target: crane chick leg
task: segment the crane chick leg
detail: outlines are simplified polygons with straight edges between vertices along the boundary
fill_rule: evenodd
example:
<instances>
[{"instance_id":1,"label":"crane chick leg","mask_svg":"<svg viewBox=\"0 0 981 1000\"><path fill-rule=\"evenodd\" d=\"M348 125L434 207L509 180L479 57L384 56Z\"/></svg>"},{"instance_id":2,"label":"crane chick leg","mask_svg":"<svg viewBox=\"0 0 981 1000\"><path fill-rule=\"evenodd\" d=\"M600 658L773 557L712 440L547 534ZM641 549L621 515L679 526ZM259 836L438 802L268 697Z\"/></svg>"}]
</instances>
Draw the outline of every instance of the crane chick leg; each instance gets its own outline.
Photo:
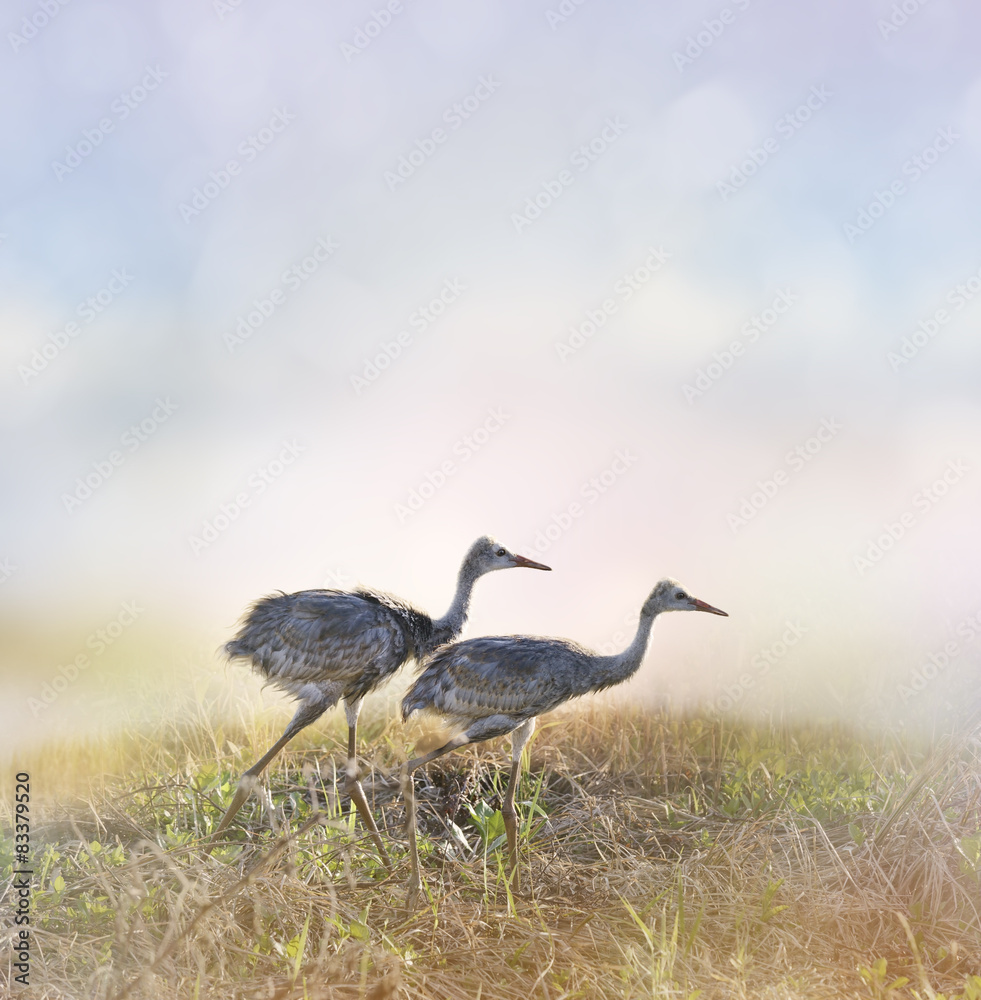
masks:
<instances>
[{"instance_id":1,"label":"crane chick leg","mask_svg":"<svg viewBox=\"0 0 981 1000\"><path fill-rule=\"evenodd\" d=\"M346 788L373 840L385 867L391 872L391 861L383 843L359 779L359 770L357 760L357 723L363 699L345 699L345 711L349 728L348 757L346 771Z\"/></svg>"},{"instance_id":2,"label":"crane chick leg","mask_svg":"<svg viewBox=\"0 0 981 1000\"><path fill-rule=\"evenodd\" d=\"M502 815L507 836L509 851L508 863L514 875L517 871L517 816L514 804L514 799L520 771L521 759L524 747L534 730L536 721L534 717L527 720L512 732L512 763L509 781L502 806Z\"/></svg>"},{"instance_id":3,"label":"crane chick leg","mask_svg":"<svg viewBox=\"0 0 981 1000\"><path fill-rule=\"evenodd\" d=\"M408 843L411 869L406 902L408 906L413 906L421 885L416 829L416 821L414 791L414 778L407 764L402 767L401 780L401 788L405 811L405 832Z\"/></svg>"},{"instance_id":4,"label":"crane chick leg","mask_svg":"<svg viewBox=\"0 0 981 1000\"><path fill-rule=\"evenodd\" d=\"M407 905L413 905L421 886L421 882L416 829L416 818L413 774L416 769L434 759L471 742L466 735L462 734L452 739L441 747L421 757L409 761L403 766L401 776L401 787L405 809L405 830L409 848L411 872L408 888Z\"/></svg>"},{"instance_id":5,"label":"crane chick leg","mask_svg":"<svg viewBox=\"0 0 981 1000\"><path fill-rule=\"evenodd\" d=\"M300 705L280 739L248 770L241 777L232 801L213 834L205 853L209 854L214 847L219 836L227 827L251 793L261 773L291 739L304 728L314 722L326 711L335 704L337 699L322 696L315 700L304 700Z\"/></svg>"},{"instance_id":6,"label":"crane chick leg","mask_svg":"<svg viewBox=\"0 0 981 1000\"><path fill-rule=\"evenodd\" d=\"M406 834L409 846L411 870L407 901L407 905L412 905L421 885L417 843L413 772L420 767L443 755L470 743L479 742L512 732L521 724L520 720L504 715L496 715L474 721L465 732L453 738L442 746L420 757L407 762L402 771L402 788L406 811ZM521 746L531 733L530 728Z\"/></svg>"}]
</instances>

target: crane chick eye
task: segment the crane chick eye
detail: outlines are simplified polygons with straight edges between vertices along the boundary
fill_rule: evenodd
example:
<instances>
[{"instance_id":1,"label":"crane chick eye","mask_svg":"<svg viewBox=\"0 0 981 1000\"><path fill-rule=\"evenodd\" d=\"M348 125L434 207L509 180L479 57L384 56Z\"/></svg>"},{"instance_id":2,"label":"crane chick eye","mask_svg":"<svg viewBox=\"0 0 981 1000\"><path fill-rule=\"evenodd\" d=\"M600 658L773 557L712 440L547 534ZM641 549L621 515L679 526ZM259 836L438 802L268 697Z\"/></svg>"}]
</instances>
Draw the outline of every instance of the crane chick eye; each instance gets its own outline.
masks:
<instances>
[{"instance_id":1,"label":"crane chick eye","mask_svg":"<svg viewBox=\"0 0 981 1000\"><path fill-rule=\"evenodd\" d=\"M675 596L677 600L683 600L687 598L687 595L683 592L679 591Z\"/></svg>"},{"instance_id":2,"label":"crane chick eye","mask_svg":"<svg viewBox=\"0 0 981 1000\"><path fill-rule=\"evenodd\" d=\"M502 557L506 555L506 550L502 548L500 548L496 553L497 557Z\"/></svg>"}]
</instances>

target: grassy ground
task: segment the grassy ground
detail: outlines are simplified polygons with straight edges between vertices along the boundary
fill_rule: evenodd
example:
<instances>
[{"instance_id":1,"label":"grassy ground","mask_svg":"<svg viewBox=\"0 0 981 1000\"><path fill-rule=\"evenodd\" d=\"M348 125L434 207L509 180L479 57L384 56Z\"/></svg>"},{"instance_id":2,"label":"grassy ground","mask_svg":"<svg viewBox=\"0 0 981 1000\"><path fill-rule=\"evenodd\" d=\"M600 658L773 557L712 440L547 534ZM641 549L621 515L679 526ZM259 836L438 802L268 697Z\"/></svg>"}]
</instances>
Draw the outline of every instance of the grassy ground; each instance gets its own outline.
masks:
<instances>
[{"instance_id":1,"label":"grassy ground","mask_svg":"<svg viewBox=\"0 0 981 1000\"><path fill-rule=\"evenodd\" d=\"M427 895L414 910L405 908L406 860L396 771L407 742L399 724L369 715L364 726L365 788L390 836L397 871L389 879L344 800L333 794L333 765L342 766L340 719L295 741L267 775L272 807L253 796L233 826L230 844L205 857L196 846L215 826L239 773L277 736L276 728L248 721L216 730L204 722L91 745L55 746L35 758L31 781L49 792L35 803L34 954L30 990L7 981L10 996L53 998L460 998L572 998L705 997L827 998L981 997L981 742L969 734L915 750L894 737L858 739L842 729L735 725L719 719L677 717L593 701L542 720L518 798L523 816L521 884L511 893L501 871L501 771L508 759L504 741L449 756L416 775ZM85 774L104 773L83 795L65 795ZM0 818L8 835L13 788L4 787ZM0 862L11 873L12 841L5 839ZM12 933L7 907L1 920L6 941Z\"/></svg>"}]
</instances>

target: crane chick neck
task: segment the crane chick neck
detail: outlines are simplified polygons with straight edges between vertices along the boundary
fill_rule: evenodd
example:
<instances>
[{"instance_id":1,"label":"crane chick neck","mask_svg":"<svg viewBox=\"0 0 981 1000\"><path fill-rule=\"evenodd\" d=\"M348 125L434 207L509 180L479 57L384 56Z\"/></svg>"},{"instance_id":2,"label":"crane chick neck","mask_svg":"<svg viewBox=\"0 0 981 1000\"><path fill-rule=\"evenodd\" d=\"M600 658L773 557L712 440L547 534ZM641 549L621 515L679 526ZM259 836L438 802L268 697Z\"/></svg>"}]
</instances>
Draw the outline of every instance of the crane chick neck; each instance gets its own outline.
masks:
<instances>
[{"instance_id":1,"label":"crane chick neck","mask_svg":"<svg viewBox=\"0 0 981 1000\"><path fill-rule=\"evenodd\" d=\"M456 588L452 602L445 615L434 622L437 640L441 643L451 641L459 635L466 623L474 584L481 576L497 568L494 555L495 547L493 540L486 536L477 540L467 553L458 572Z\"/></svg>"}]
</instances>

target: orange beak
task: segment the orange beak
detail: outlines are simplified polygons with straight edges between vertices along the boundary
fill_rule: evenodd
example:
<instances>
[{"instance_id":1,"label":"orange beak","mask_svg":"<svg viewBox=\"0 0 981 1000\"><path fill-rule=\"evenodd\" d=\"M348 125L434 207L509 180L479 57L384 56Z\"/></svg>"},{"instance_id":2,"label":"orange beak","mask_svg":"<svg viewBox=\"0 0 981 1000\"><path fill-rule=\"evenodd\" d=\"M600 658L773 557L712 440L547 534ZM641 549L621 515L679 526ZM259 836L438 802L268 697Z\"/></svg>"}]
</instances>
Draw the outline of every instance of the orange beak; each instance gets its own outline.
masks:
<instances>
[{"instance_id":1,"label":"orange beak","mask_svg":"<svg viewBox=\"0 0 981 1000\"><path fill-rule=\"evenodd\" d=\"M540 570L551 571L551 567L519 555L513 555L514 566L519 567L531 568Z\"/></svg>"},{"instance_id":2,"label":"orange beak","mask_svg":"<svg viewBox=\"0 0 981 1000\"><path fill-rule=\"evenodd\" d=\"M692 597L692 603L695 610L701 611L728 617L728 613L712 606L701 600Z\"/></svg>"}]
</instances>

